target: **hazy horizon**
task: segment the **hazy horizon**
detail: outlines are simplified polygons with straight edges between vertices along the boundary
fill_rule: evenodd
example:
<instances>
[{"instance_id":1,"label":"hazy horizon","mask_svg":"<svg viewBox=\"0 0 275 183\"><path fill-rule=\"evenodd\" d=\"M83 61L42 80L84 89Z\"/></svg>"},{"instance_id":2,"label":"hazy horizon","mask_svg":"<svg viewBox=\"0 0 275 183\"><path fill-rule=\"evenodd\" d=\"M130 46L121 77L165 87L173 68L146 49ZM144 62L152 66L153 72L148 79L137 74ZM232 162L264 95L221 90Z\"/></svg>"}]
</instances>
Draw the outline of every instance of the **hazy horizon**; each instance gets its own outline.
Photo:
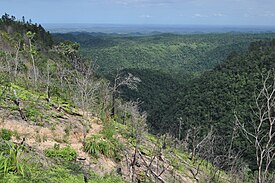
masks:
<instances>
[{"instance_id":1,"label":"hazy horizon","mask_svg":"<svg viewBox=\"0 0 275 183\"><path fill-rule=\"evenodd\" d=\"M218 32L222 33L227 32L275 32L275 26L271 25L266 26L264 25L182 25L148 24L96 24L74 23L62 23L52 24L48 23L43 25L47 30L53 33L57 33L80 32L91 32L114 33L135 33L133 32L146 33L158 32L169 33L205 33Z\"/></svg>"},{"instance_id":2,"label":"hazy horizon","mask_svg":"<svg viewBox=\"0 0 275 183\"><path fill-rule=\"evenodd\" d=\"M72 0L1 0L0 14L8 13L15 16L20 19L23 15L27 19L31 19L35 22L43 24L69 23L100 24L140 24L185 25L232 25L236 26L241 25L275 26L275 0L223 0L222 2L219 0L99 0L80 0L76 1Z\"/></svg>"}]
</instances>

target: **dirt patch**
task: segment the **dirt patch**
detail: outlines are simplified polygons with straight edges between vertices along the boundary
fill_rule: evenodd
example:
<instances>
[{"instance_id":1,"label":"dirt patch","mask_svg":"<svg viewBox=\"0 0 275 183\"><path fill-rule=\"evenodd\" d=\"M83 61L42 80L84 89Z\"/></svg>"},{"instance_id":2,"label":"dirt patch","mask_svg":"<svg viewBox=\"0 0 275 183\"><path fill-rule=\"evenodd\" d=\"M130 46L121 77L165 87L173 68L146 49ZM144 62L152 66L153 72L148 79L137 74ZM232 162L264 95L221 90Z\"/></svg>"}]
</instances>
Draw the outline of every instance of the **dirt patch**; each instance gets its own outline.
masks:
<instances>
[{"instance_id":1,"label":"dirt patch","mask_svg":"<svg viewBox=\"0 0 275 183\"><path fill-rule=\"evenodd\" d=\"M12 131L16 131L17 135L20 138L13 137L12 140L17 143L21 143L24 138L24 143L26 144L38 153L43 153L44 150L54 147L55 144L59 144L61 148L69 145L76 150L77 154L77 161L86 166L92 169L96 172L103 176L104 174L113 172L117 164L110 159L103 156L97 159L93 159L89 154L83 151L83 143L85 127L81 124L81 120L76 117L67 115L66 118L68 119L63 119L62 122L58 123L55 122L56 125L54 129L32 125L25 121L21 120L16 120L12 119L4 120L0 123L0 128L8 129ZM100 133L104 127L100 123L98 118L93 118L88 121L89 130L86 136L87 137ZM70 127L69 131L64 130L69 126Z\"/></svg>"},{"instance_id":2,"label":"dirt patch","mask_svg":"<svg viewBox=\"0 0 275 183\"><path fill-rule=\"evenodd\" d=\"M17 139L13 136L13 141L18 143L22 142L23 138L25 139L24 143L31 147L34 151L42 156L44 150L54 147L55 144L59 144L61 148L69 145L77 151L77 161L89 169L93 170L98 174L102 176L119 170L121 175L127 180L130 181L132 172L130 165L133 161L134 153L135 155L134 147L123 137L119 133L115 136L121 143L125 144L126 148L122 160L118 163L107 157L101 156L97 159L93 158L87 153L83 151L83 143L85 128L82 124L82 119L72 116L67 115L61 122L55 122L56 125L54 129L32 125L25 121L8 119L0 121L0 128L5 128L17 132L19 138ZM147 165L151 164L151 168L164 179L168 182L184 182L189 183L196 182L189 173L183 174L174 169L169 161L164 157L160 160L158 156L151 162L152 158L148 155L144 154L143 159L137 155L136 160L135 171L136 177L142 176L144 172L148 172ZM86 135L87 138L100 132L104 128L97 118L93 118L88 121L89 132ZM144 145L152 150L155 146L147 140ZM164 168L165 172L161 173ZM151 177L153 181L155 177Z\"/></svg>"}]
</instances>

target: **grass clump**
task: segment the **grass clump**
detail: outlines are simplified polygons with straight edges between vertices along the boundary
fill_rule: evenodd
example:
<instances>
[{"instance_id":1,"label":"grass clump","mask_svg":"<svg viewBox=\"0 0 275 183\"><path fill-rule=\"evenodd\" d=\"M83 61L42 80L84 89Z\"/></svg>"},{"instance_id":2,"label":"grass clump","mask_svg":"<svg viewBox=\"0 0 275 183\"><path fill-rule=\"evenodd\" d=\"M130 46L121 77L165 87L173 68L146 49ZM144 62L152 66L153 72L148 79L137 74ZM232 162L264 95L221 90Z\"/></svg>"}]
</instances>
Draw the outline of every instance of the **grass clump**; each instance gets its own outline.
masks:
<instances>
[{"instance_id":1,"label":"grass clump","mask_svg":"<svg viewBox=\"0 0 275 183\"><path fill-rule=\"evenodd\" d=\"M108 139L112 139L116 132L115 130L115 126L113 121L111 121L109 122L104 124L103 130L100 132Z\"/></svg>"},{"instance_id":2,"label":"grass clump","mask_svg":"<svg viewBox=\"0 0 275 183\"><path fill-rule=\"evenodd\" d=\"M77 155L76 150L69 146L62 148L60 148L59 145L54 145L54 147L50 149L46 149L44 152L45 156L50 157L56 157L61 158L67 161L71 161L75 160Z\"/></svg>"},{"instance_id":3,"label":"grass clump","mask_svg":"<svg viewBox=\"0 0 275 183\"><path fill-rule=\"evenodd\" d=\"M98 158L100 155L101 154L119 161L121 159L120 156L121 145L120 144L117 140L113 138L111 139L106 138L104 135L100 134L98 135L94 135L87 139L86 144L85 142L84 150L92 155L93 157Z\"/></svg>"},{"instance_id":4,"label":"grass clump","mask_svg":"<svg viewBox=\"0 0 275 183\"><path fill-rule=\"evenodd\" d=\"M121 159L120 152L122 148L122 144L113 136L116 134L116 130L113 120L109 122L104 124L104 127L100 134L91 136L91 137L87 139L85 144L84 146L84 150L92 155L93 157L98 158L100 154L104 155L110 158L114 158L115 160L120 161Z\"/></svg>"},{"instance_id":5,"label":"grass clump","mask_svg":"<svg viewBox=\"0 0 275 183\"><path fill-rule=\"evenodd\" d=\"M84 181L83 174L75 174L69 170L62 166L54 166L52 167L46 171L44 175L43 180L41 178L41 182L44 181L42 182L63 183L84 183Z\"/></svg>"},{"instance_id":6,"label":"grass clump","mask_svg":"<svg viewBox=\"0 0 275 183\"><path fill-rule=\"evenodd\" d=\"M7 129L1 129L0 133L0 137L4 140L8 140L6 141L10 140L13 134L13 132Z\"/></svg>"},{"instance_id":7,"label":"grass clump","mask_svg":"<svg viewBox=\"0 0 275 183\"><path fill-rule=\"evenodd\" d=\"M3 150L0 155L0 177L6 177L13 174L19 176L24 177L28 174L29 174L30 169L27 165L27 164L24 160L20 158L20 155L23 149L23 147L21 146L17 146L11 143L6 142L2 142L1 145L2 146L7 146L2 149Z\"/></svg>"},{"instance_id":8,"label":"grass clump","mask_svg":"<svg viewBox=\"0 0 275 183\"><path fill-rule=\"evenodd\" d=\"M86 144L85 142L84 150L92 155L93 157L98 158L100 154L102 154L108 157L109 157L113 156L115 149L114 145L107 139L102 135L100 134L98 135L94 135L87 139Z\"/></svg>"}]
</instances>

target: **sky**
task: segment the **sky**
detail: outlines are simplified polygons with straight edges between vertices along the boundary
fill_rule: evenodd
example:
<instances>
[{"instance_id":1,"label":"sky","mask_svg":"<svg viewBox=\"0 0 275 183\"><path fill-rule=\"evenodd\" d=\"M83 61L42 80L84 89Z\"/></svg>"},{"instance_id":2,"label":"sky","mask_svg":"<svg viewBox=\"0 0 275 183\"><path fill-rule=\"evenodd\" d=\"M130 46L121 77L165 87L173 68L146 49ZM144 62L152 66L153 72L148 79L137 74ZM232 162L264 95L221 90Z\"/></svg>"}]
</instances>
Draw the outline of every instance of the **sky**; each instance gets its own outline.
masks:
<instances>
[{"instance_id":1,"label":"sky","mask_svg":"<svg viewBox=\"0 0 275 183\"><path fill-rule=\"evenodd\" d=\"M27 19L31 19L35 22L42 23L80 23L103 24L156 24L195 25L268 25L275 26L275 0L0 0L0 14L7 13L21 19L22 15Z\"/></svg>"}]
</instances>

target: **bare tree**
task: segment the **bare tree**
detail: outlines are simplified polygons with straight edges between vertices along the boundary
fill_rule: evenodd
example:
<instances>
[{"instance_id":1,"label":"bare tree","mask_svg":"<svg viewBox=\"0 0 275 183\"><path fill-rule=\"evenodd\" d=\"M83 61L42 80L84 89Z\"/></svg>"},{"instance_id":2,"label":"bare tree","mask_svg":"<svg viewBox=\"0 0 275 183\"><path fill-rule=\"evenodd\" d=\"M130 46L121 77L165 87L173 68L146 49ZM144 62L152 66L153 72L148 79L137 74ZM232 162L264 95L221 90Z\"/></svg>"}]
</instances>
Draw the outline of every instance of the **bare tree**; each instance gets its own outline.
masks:
<instances>
[{"instance_id":1,"label":"bare tree","mask_svg":"<svg viewBox=\"0 0 275 183\"><path fill-rule=\"evenodd\" d=\"M85 118L87 118L89 113L89 111L93 106L95 104L96 92L99 88L100 84L100 82L96 81L94 77L94 71L91 65L84 69L83 67L83 72L75 71L74 74L73 91L74 89L74 97L73 97L77 105L81 108L83 117L84 119L83 127L84 143L85 144L87 130L87 126L88 126L85 121Z\"/></svg>"},{"instance_id":2,"label":"bare tree","mask_svg":"<svg viewBox=\"0 0 275 183\"><path fill-rule=\"evenodd\" d=\"M23 110L21 106L22 104L21 105L21 100L18 98L16 90L15 89L13 90L14 94L13 100L14 104L18 107L18 112L19 112L22 119L23 120L27 121L27 118L24 114Z\"/></svg>"},{"instance_id":3,"label":"bare tree","mask_svg":"<svg viewBox=\"0 0 275 183\"><path fill-rule=\"evenodd\" d=\"M68 41L64 42L63 42L53 48L53 51L57 52L61 54L67 58L70 63L71 63L74 68L75 69L79 71L82 69L83 69L81 65L81 59L79 55L79 51L80 45L77 43L75 43Z\"/></svg>"},{"instance_id":4,"label":"bare tree","mask_svg":"<svg viewBox=\"0 0 275 183\"><path fill-rule=\"evenodd\" d=\"M253 111L255 118L250 121L242 122L240 121L238 116L235 113L236 121L241 131L245 137L248 141L250 143L254 146L255 150L255 154L256 158L258 171L257 174L257 179L256 177L258 183L263 183L270 182L274 181L274 172L270 172L270 168L272 161L274 164L275 152L275 132L274 128L275 120L275 76L274 72L269 71L266 77L263 76L262 84L262 88L260 89L259 93L255 95L256 110ZM248 128L246 124L250 125Z\"/></svg>"},{"instance_id":5,"label":"bare tree","mask_svg":"<svg viewBox=\"0 0 275 183\"><path fill-rule=\"evenodd\" d=\"M18 67L19 63L19 53L21 46L21 41L18 37L18 40L15 44L15 48L16 52L15 50L14 66L15 67L14 70L14 78L18 77L17 76Z\"/></svg>"},{"instance_id":6,"label":"bare tree","mask_svg":"<svg viewBox=\"0 0 275 183\"><path fill-rule=\"evenodd\" d=\"M101 104L100 111L98 111L98 114L101 114L101 118L105 120L103 121L108 121L110 115L110 111L109 110L111 102L110 100L111 96L110 85L109 81L103 80L101 85L100 88Z\"/></svg>"},{"instance_id":7,"label":"bare tree","mask_svg":"<svg viewBox=\"0 0 275 183\"><path fill-rule=\"evenodd\" d=\"M182 118L181 116L178 120L179 120L179 135L178 139L181 140L181 136L182 126L182 121L183 123Z\"/></svg>"},{"instance_id":8,"label":"bare tree","mask_svg":"<svg viewBox=\"0 0 275 183\"><path fill-rule=\"evenodd\" d=\"M12 75L11 72L12 74L12 63L11 65L12 56L10 55L13 55L9 52L5 52L5 56L6 66L6 70L11 78Z\"/></svg>"},{"instance_id":9,"label":"bare tree","mask_svg":"<svg viewBox=\"0 0 275 183\"><path fill-rule=\"evenodd\" d=\"M49 62L51 61L47 60L47 75L46 86L47 100L49 103L51 101L51 97L50 86L51 83L50 78L50 67Z\"/></svg>"},{"instance_id":10,"label":"bare tree","mask_svg":"<svg viewBox=\"0 0 275 183\"><path fill-rule=\"evenodd\" d=\"M211 148L213 148L213 142L214 136L215 138L214 132L212 127L206 135L201 135L202 131L202 127L200 126L194 127L193 125L187 132L185 140L189 144L191 152L191 156L190 158L196 165L196 167L190 167L189 169L194 179L198 182L199 182L198 176L201 172L201 167L203 164L203 159L212 159L209 157L212 157L213 151L211 151Z\"/></svg>"},{"instance_id":11,"label":"bare tree","mask_svg":"<svg viewBox=\"0 0 275 183\"><path fill-rule=\"evenodd\" d=\"M201 129L202 127L198 126L200 127L192 127L190 131L188 132L191 132L190 138L191 142L191 160L194 160L196 156L198 151L200 151L201 148L202 150L204 146L209 145L208 143L210 142L213 137L213 130L212 126L210 130L205 136L201 136L202 129Z\"/></svg>"},{"instance_id":12,"label":"bare tree","mask_svg":"<svg viewBox=\"0 0 275 183\"><path fill-rule=\"evenodd\" d=\"M144 132L146 132L146 121L147 115L145 112L141 113L139 111L139 105L142 103L139 101L135 101L137 102L128 102L128 104L127 113L128 111L130 115L131 113L131 123L130 125L132 129L132 136L135 137L135 149L134 153L132 157L131 163L129 165L130 172L132 180L133 183L136 176L136 169L135 169L137 165L140 149L140 144L141 144Z\"/></svg>"},{"instance_id":13,"label":"bare tree","mask_svg":"<svg viewBox=\"0 0 275 183\"><path fill-rule=\"evenodd\" d=\"M30 54L32 61L33 70L34 78L34 83L36 87L37 77L37 72L35 64L35 59L34 57L37 53L35 48L32 44L32 41L35 35L35 33L33 33L29 31L28 31L26 35L27 35L28 39L29 48Z\"/></svg>"},{"instance_id":14,"label":"bare tree","mask_svg":"<svg viewBox=\"0 0 275 183\"><path fill-rule=\"evenodd\" d=\"M111 116L113 117L115 114L115 103L116 95L121 92L119 91L120 87L125 86L129 88L129 89L136 90L137 88L137 84L141 82L140 78L134 76L130 73L129 73L125 76L126 75L122 72L118 70L117 71L114 81L112 89L112 101Z\"/></svg>"},{"instance_id":15,"label":"bare tree","mask_svg":"<svg viewBox=\"0 0 275 183\"><path fill-rule=\"evenodd\" d=\"M85 113L88 112L89 107L91 107L95 102L95 96L96 92L99 87L100 83L94 79L94 72L92 67L90 66L83 72L76 71L76 73L74 77L75 83L77 88L76 93L75 99L77 103L81 108L84 116L85 116Z\"/></svg>"},{"instance_id":16,"label":"bare tree","mask_svg":"<svg viewBox=\"0 0 275 183\"><path fill-rule=\"evenodd\" d=\"M241 156L241 151L237 151L237 150L233 148L233 146L236 136L236 128L233 128L231 138L229 139L221 135L213 134L211 139L212 140L208 141L208 144L204 146L205 147L199 151L201 152L198 152L201 157L209 162L211 162L213 166L209 166L210 172L210 173L207 179L209 182L213 182L222 178L220 174L222 172L219 170L224 170L229 172L233 174L231 174L231 178L233 178L240 170L245 165L242 163ZM236 177L235 180L239 180L239 177ZM234 179L230 179L232 183ZM237 182L239 181L234 181Z\"/></svg>"}]
</instances>

